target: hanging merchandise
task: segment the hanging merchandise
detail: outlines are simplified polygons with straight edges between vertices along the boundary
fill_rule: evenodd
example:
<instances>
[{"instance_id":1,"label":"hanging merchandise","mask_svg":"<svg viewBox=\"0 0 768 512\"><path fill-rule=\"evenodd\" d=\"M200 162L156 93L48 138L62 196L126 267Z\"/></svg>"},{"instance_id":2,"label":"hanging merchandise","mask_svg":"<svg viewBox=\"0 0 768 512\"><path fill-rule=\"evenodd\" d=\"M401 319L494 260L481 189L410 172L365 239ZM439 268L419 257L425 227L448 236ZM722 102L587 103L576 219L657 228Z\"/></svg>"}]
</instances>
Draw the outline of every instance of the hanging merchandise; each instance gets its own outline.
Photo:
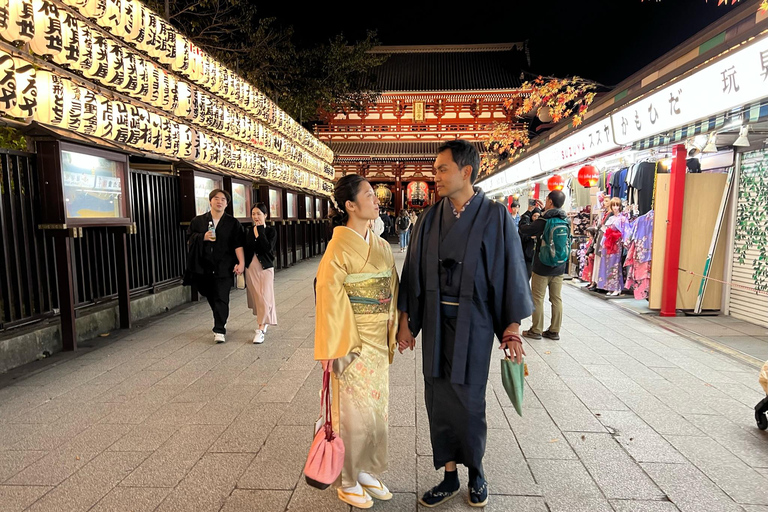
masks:
<instances>
[{"instance_id":1,"label":"hanging merchandise","mask_svg":"<svg viewBox=\"0 0 768 512\"><path fill-rule=\"evenodd\" d=\"M651 265L653 234L654 212L652 210L646 214L637 218L633 225L630 237L630 241L624 266L627 267L627 273L626 288L633 290L635 299L647 299L650 286L651 274Z\"/></svg>"}]
</instances>

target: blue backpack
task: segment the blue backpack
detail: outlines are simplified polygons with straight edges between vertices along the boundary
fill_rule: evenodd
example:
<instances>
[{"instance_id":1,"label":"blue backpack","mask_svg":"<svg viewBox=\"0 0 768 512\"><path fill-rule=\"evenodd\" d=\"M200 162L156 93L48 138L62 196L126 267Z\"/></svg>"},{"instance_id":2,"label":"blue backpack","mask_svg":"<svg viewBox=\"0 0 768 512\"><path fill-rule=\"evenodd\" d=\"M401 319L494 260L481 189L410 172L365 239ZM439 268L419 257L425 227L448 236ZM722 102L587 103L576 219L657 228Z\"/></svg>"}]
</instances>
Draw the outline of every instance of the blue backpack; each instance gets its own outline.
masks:
<instances>
[{"instance_id":1,"label":"blue backpack","mask_svg":"<svg viewBox=\"0 0 768 512\"><path fill-rule=\"evenodd\" d=\"M543 234L540 240L539 256L539 260L543 265L551 267L556 267L566 262L570 254L571 239L570 232L570 226L567 220L560 218L554 217L546 220L546 223Z\"/></svg>"}]
</instances>

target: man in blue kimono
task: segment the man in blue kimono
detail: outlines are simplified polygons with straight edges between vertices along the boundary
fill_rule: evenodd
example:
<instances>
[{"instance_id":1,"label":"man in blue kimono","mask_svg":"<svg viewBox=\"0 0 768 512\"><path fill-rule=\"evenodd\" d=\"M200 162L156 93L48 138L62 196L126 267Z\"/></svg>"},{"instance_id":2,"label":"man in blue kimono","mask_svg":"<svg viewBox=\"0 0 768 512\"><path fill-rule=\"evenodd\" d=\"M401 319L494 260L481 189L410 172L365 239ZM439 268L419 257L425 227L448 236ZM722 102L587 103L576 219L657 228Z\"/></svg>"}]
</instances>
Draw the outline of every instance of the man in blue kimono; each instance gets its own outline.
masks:
<instances>
[{"instance_id":1,"label":"man in blue kimono","mask_svg":"<svg viewBox=\"0 0 768 512\"><path fill-rule=\"evenodd\" d=\"M488 490L482 463L485 450L487 429L485 395L495 335L517 360L521 361L524 354L520 332L520 322L532 313L532 301L519 235L504 205L487 199L481 189L473 187L480 165L480 157L476 149L465 140L453 140L441 146L434 164L436 191L441 200L424 212L416 222L402 273L398 307L401 312L398 339L400 351L415 346L415 335L422 334L425 394L435 469L445 468L444 480L418 500L427 507L437 506L456 495L460 487L456 465L463 464L469 468L469 504L478 507L487 504Z\"/></svg>"}]
</instances>

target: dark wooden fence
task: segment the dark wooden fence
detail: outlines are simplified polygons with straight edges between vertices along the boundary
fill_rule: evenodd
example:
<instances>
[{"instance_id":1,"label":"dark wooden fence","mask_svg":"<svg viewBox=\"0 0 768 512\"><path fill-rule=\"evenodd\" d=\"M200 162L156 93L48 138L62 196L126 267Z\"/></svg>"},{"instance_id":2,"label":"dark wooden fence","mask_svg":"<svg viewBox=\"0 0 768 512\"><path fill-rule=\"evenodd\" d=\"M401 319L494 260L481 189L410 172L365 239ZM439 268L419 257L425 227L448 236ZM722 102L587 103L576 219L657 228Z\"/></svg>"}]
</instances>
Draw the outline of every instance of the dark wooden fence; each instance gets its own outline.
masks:
<instances>
[{"instance_id":1,"label":"dark wooden fence","mask_svg":"<svg viewBox=\"0 0 768 512\"><path fill-rule=\"evenodd\" d=\"M38 228L39 190L34 154L0 150L0 262L0 332L53 316L57 313L58 304L56 280L56 268L50 235ZM128 240L129 279L131 295L153 292L180 282L184 273L186 254L186 231L179 219L180 203L178 176L131 170L132 211L137 230ZM114 234L107 228L83 228L83 237L72 240L73 280L75 284L75 304L78 309L115 300L118 294ZM327 242L327 228L321 220L278 222L277 269L284 268L302 259L321 254Z\"/></svg>"}]
</instances>

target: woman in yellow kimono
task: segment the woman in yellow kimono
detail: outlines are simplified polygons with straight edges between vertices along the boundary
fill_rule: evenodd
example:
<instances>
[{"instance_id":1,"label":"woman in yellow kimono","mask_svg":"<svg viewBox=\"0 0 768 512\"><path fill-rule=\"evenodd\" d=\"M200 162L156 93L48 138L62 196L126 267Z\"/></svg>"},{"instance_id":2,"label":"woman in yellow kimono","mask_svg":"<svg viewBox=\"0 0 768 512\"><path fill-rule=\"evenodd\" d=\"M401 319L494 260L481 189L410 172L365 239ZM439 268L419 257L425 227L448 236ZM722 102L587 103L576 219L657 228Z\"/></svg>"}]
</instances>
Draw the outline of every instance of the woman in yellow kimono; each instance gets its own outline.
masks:
<instances>
[{"instance_id":1,"label":"woman in yellow kimono","mask_svg":"<svg viewBox=\"0 0 768 512\"><path fill-rule=\"evenodd\" d=\"M347 175L338 181L334 193L337 213L333 218L334 228L332 238L319 265L316 286L315 359L332 368L332 387L334 428L345 444L345 458L338 498L356 508L370 508L373 504L372 498L387 500L393 496L377 476L387 469L389 370L395 347L398 278L390 244L370 231L368 222L379 216L378 200L369 182L358 175Z\"/></svg>"}]
</instances>

